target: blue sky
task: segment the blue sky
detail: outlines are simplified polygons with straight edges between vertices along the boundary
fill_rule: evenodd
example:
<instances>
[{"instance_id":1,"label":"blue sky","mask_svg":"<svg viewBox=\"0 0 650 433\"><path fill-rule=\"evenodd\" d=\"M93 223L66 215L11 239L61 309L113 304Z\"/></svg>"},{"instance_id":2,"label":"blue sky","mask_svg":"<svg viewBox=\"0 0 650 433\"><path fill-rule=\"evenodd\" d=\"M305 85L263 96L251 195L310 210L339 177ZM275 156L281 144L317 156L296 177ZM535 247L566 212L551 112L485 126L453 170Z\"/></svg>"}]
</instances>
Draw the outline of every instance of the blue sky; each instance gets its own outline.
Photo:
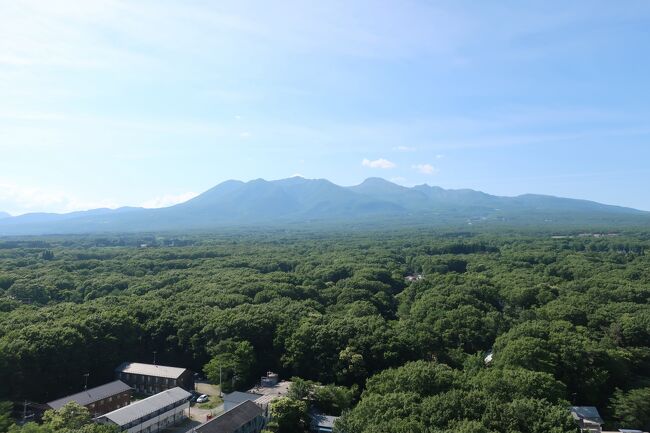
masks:
<instances>
[{"instance_id":1,"label":"blue sky","mask_svg":"<svg viewBox=\"0 0 650 433\"><path fill-rule=\"evenodd\" d=\"M494 194L515 195L530 192L582 198L650 210L650 4L646 1L496 1L492 2L434 1L149 1L32 1L0 2L0 209L15 214L36 211L65 211L126 205L156 207L182 201L227 179L283 178L298 174L311 178L326 178L343 185L354 185L373 175L405 185L428 184L451 188L473 188Z\"/></svg>"}]
</instances>

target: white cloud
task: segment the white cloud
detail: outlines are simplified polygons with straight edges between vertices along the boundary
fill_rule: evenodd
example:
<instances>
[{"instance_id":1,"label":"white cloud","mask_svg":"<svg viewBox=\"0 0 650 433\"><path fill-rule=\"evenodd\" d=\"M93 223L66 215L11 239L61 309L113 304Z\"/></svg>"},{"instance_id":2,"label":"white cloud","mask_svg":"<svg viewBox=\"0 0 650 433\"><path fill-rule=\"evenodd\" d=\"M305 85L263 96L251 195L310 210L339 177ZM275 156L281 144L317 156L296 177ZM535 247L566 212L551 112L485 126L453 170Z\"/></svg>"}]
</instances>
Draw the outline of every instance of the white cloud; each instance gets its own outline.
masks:
<instances>
[{"instance_id":1,"label":"white cloud","mask_svg":"<svg viewBox=\"0 0 650 433\"><path fill-rule=\"evenodd\" d=\"M401 146L394 147L393 149L402 152L412 152L417 150L417 148L416 147L408 146L401 145Z\"/></svg>"},{"instance_id":2,"label":"white cloud","mask_svg":"<svg viewBox=\"0 0 650 433\"><path fill-rule=\"evenodd\" d=\"M167 207L187 201L197 196L199 194L195 192L187 192L179 194L167 194L148 200L141 204L142 207L147 208L158 208Z\"/></svg>"},{"instance_id":3,"label":"white cloud","mask_svg":"<svg viewBox=\"0 0 650 433\"><path fill-rule=\"evenodd\" d=\"M439 154L435 155L436 160L437 159L441 159L444 158L444 155L442 154Z\"/></svg>"},{"instance_id":4,"label":"white cloud","mask_svg":"<svg viewBox=\"0 0 650 433\"><path fill-rule=\"evenodd\" d=\"M363 159L362 162L362 166L372 168L389 169L393 168L397 165L396 164L390 161L383 158L380 158L375 160Z\"/></svg>"},{"instance_id":5,"label":"white cloud","mask_svg":"<svg viewBox=\"0 0 650 433\"><path fill-rule=\"evenodd\" d=\"M60 190L49 188L42 188L16 184L15 182L0 180L0 210L8 212L15 215L33 212L68 212L100 208L115 208L119 205L111 200L86 200Z\"/></svg>"},{"instance_id":6,"label":"white cloud","mask_svg":"<svg viewBox=\"0 0 650 433\"><path fill-rule=\"evenodd\" d=\"M239 136L244 139L249 138L253 135L250 132L246 131L243 132L240 132Z\"/></svg>"},{"instance_id":7,"label":"white cloud","mask_svg":"<svg viewBox=\"0 0 650 433\"><path fill-rule=\"evenodd\" d=\"M415 164L411 166L414 169L423 174L432 175L437 173L438 171L439 170L430 164L426 163L424 164Z\"/></svg>"}]
</instances>

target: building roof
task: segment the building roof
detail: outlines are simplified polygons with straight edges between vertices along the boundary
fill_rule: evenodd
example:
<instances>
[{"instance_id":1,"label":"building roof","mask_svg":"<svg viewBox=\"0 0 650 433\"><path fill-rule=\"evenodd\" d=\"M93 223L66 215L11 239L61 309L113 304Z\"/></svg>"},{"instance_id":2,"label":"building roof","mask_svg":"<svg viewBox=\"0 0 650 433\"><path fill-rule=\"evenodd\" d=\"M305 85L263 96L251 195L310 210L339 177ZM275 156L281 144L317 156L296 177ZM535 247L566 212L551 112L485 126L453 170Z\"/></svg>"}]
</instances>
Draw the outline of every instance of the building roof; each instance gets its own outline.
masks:
<instances>
[{"instance_id":1,"label":"building roof","mask_svg":"<svg viewBox=\"0 0 650 433\"><path fill-rule=\"evenodd\" d=\"M335 416L326 415L318 412L311 412L310 414L311 422L312 426L322 428L327 428L332 429L334 426L334 422L339 418Z\"/></svg>"},{"instance_id":2,"label":"building roof","mask_svg":"<svg viewBox=\"0 0 650 433\"><path fill-rule=\"evenodd\" d=\"M259 398L261 395L245 392L235 391L228 394L223 395L223 401L233 403L241 403L245 401L253 401Z\"/></svg>"},{"instance_id":3,"label":"building roof","mask_svg":"<svg viewBox=\"0 0 650 433\"><path fill-rule=\"evenodd\" d=\"M57 410L69 402L75 402L83 406L85 406L108 397L116 395L131 389L128 385L118 380L112 382L61 398L47 403L47 405L53 409Z\"/></svg>"},{"instance_id":4,"label":"building roof","mask_svg":"<svg viewBox=\"0 0 650 433\"><path fill-rule=\"evenodd\" d=\"M136 420L165 407L185 400L189 400L191 394L180 387L176 387L135 402L129 405L99 417L99 419L105 418L120 426Z\"/></svg>"},{"instance_id":5,"label":"building roof","mask_svg":"<svg viewBox=\"0 0 650 433\"><path fill-rule=\"evenodd\" d=\"M261 408L251 401L244 401L232 409L195 428L196 433L230 433L235 431L242 426L263 414Z\"/></svg>"},{"instance_id":6,"label":"building roof","mask_svg":"<svg viewBox=\"0 0 650 433\"><path fill-rule=\"evenodd\" d=\"M599 413L596 407L590 406L573 406L570 408L572 416L576 420L581 420L593 422L599 424L603 424L604 422Z\"/></svg>"},{"instance_id":7,"label":"building roof","mask_svg":"<svg viewBox=\"0 0 650 433\"><path fill-rule=\"evenodd\" d=\"M177 367L164 366L158 365L141 363L125 362L116 368L114 371L133 374L150 376L177 379L188 369Z\"/></svg>"}]
</instances>

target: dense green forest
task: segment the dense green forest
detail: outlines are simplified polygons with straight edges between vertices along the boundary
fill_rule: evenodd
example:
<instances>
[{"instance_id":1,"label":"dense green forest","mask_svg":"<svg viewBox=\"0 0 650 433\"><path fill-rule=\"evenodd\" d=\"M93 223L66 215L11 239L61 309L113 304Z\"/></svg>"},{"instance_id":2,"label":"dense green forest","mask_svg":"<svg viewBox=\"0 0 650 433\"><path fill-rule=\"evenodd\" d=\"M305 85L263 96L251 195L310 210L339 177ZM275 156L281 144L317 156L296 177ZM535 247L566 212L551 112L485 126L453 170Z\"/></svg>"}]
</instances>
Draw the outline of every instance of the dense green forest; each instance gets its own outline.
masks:
<instances>
[{"instance_id":1,"label":"dense green forest","mask_svg":"<svg viewBox=\"0 0 650 433\"><path fill-rule=\"evenodd\" d=\"M160 364L184 366L209 374L222 365L231 387L246 388L268 369L278 371L284 378L295 377L332 386L318 388L317 403L332 413L343 413L338 426L347 433L394 432L576 432L567 408L571 404L597 406L609 427L650 428L650 261L650 232L634 231L606 236L583 235L554 237L549 233L439 232L414 230L389 232L228 234L204 236L94 236L0 239L0 400L44 402L82 389L84 373L90 372L90 386L112 380L114 367L126 360L151 362L155 350ZM422 278L407 282L406 275L421 274ZM493 351L492 363L483 362L488 351Z\"/></svg>"}]
</instances>

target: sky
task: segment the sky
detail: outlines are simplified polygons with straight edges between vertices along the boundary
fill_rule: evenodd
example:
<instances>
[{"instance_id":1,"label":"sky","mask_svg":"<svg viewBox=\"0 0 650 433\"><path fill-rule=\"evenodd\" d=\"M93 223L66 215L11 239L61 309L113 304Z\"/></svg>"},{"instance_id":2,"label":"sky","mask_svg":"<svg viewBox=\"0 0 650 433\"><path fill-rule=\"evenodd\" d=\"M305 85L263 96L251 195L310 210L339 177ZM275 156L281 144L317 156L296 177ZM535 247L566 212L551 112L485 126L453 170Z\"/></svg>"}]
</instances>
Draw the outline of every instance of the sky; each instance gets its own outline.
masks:
<instances>
[{"instance_id":1,"label":"sky","mask_svg":"<svg viewBox=\"0 0 650 433\"><path fill-rule=\"evenodd\" d=\"M579 198L650 210L650 2L646 1L382 1L237 1L0 0L0 210L15 215L30 212L64 212L101 207L137 206L160 207L184 201L228 179L326 178L340 185L355 185L370 177L381 177L406 186L426 183L447 188L471 188L499 195L537 193Z\"/></svg>"}]
</instances>

